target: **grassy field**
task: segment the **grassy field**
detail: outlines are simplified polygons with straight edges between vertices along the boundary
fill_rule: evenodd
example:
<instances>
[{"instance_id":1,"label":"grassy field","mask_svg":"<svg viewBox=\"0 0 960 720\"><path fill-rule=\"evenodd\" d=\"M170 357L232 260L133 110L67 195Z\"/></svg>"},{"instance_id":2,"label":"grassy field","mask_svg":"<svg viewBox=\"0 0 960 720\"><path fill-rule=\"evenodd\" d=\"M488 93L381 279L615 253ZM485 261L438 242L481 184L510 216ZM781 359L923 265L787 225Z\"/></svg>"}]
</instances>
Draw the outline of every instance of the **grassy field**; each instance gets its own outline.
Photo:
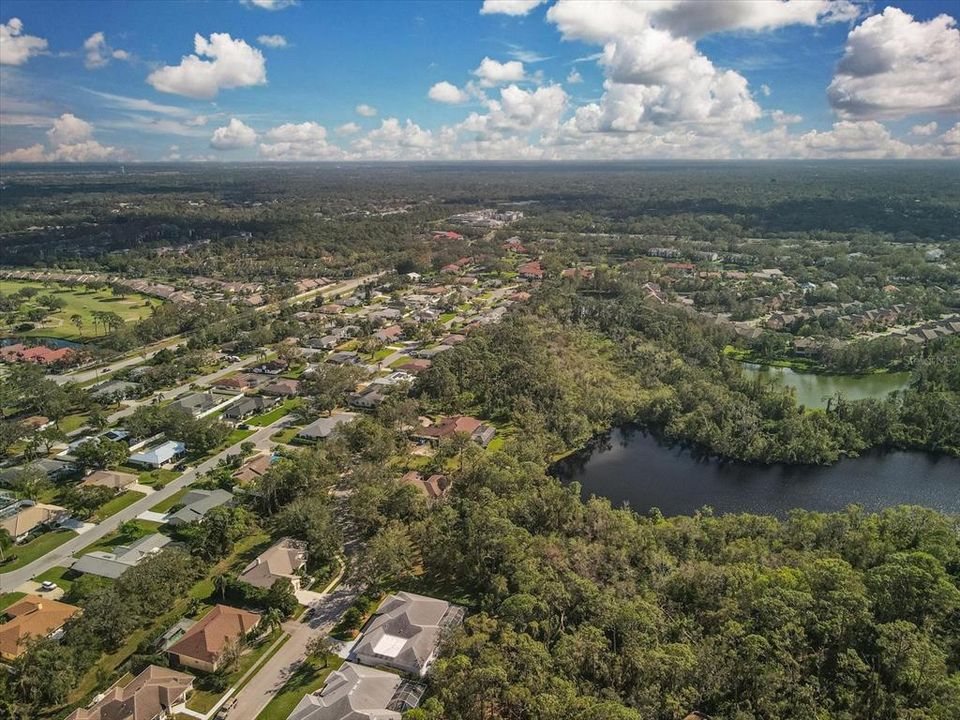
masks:
<instances>
[{"instance_id":1,"label":"grassy field","mask_svg":"<svg viewBox=\"0 0 960 720\"><path fill-rule=\"evenodd\" d=\"M25 593L16 591L17 592L4 593L0 594L0 610L4 610L11 605L25 596Z\"/></svg>"},{"instance_id":2,"label":"grassy field","mask_svg":"<svg viewBox=\"0 0 960 720\"><path fill-rule=\"evenodd\" d=\"M185 486L166 499L158 503L150 508L150 511L157 512L165 512L175 505L181 502L183 497L189 492L190 488Z\"/></svg>"},{"instance_id":3,"label":"grassy field","mask_svg":"<svg viewBox=\"0 0 960 720\"><path fill-rule=\"evenodd\" d=\"M0 574L18 569L39 558L77 535L73 530L58 530L44 533L27 543L17 546L10 551L16 555L16 559L0 568Z\"/></svg>"},{"instance_id":4,"label":"grassy field","mask_svg":"<svg viewBox=\"0 0 960 720\"><path fill-rule=\"evenodd\" d=\"M122 526L130 529L126 532L115 531L106 535L94 543L84 548L76 554L77 557L95 551L111 551L119 545L127 545L141 538L154 533L161 527L160 523L143 520L134 520Z\"/></svg>"},{"instance_id":5,"label":"grassy field","mask_svg":"<svg viewBox=\"0 0 960 720\"><path fill-rule=\"evenodd\" d=\"M178 471L160 468L155 470L145 471L133 470L133 473L139 475L139 483L150 486L156 489L161 489L167 484L181 475Z\"/></svg>"},{"instance_id":6,"label":"grassy field","mask_svg":"<svg viewBox=\"0 0 960 720\"><path fill-rule=\"evenodd\" d=\"M290 427L280 431L271 435L271 439L278 443L285 444L289 444L297 434L301 428L299 426L295 427Z\"/></svg>"},{"instance_id":7,"label":"grassy field","mask_svg":"<svg viewBox=\"0 0 960 720\"><path fill-rule=\"evenodd\" d=\"M25 311L37 307L36 297L49 294L63 300L66 304L63 308L49 315L45 321L34 329L22 334L28 337L36 336L61 338L73 341L91 340L105 333L102 325L95 327L93 312L116 312L126 323L148 316L153 306L161 302L132 292L122 298L114 296L109 289L93 291L83 286L71 286L55 283L47 285L39 282L0 280L0 293L10 295L25 287L35 288L40 292L20 307ZM79 329L70 319L75 315L79 315L83 321Z\"/></svg>"},{"instance_id":8,"label":"grassy field","mask_svg":"<svg viewBox=\"0 0 960 720\"><path fill-rule=\"evenodd\" d=\"M344 660L340 658L332 654L327 656L327 667L321 667L322 663L310 662L304 662L286 682L275 696L257 717L257 720L285 720L300 700L307 694L319 689L324 683L329 674L340 667Z\"/></svg>"},{"instance_id":9,"label":"grassy field","mask_svg":"<svg viewBox=\"0 0 960 720\"><path fill-rule=\"evenodd\" d=\"M290 399L283 402L272 410L266 413L252 417L246 421L247 424L262 427L270 424L298 408L302 405L302 401L298 399Z\"/></svg>"},{"instance_id":10,"label":"grassy field","mask_svg":"<svg viewBox=\"0 0 960 720\"><path fill-rule=\"evenodd\" d=\"M35 580L39 582L50 581L55 583L66 592L70 590L74 580L63 577L70 572L69 568L61 567L54 567L36 576Z\"/></svg>"},{"instance_id":11,"label":"grassy field","mask_svg":"<svg viewBox=\"0 0 960 720\"><path fill-rule=\"evenodd\" d=\"M119 494L99 508L91 520L93 522L100 522L134 503L144 497L144 493L133 491L126 491Z\"/></svg>"}]
</instances>

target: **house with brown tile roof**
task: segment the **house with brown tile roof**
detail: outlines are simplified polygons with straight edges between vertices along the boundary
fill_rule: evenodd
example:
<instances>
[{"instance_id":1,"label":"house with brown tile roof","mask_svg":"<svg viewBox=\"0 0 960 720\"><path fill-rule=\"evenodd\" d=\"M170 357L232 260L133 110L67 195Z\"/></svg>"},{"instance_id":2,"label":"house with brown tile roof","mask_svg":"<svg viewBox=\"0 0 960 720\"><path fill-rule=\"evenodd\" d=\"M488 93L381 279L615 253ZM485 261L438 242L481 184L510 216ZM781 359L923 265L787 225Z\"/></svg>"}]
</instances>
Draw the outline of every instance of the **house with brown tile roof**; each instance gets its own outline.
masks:
<instances>
[{"instance_id":1,"label":"house with brown tile roof","mask_svg":"<svg viewBox=\"0 0 960 720\"><path fill-rule=\"evenodd\" d=\"M415 487L429 499L434 500L438 499L445 495L450 486L450 482L446 476L439 474L435 474L425 477L420 473L416 471L411 471L400 477L400 482Z\"/></svg>"},{"instance_id":2,"label":"house with brown tile roof","mask_svg":"<svg viewBox=\"0 0 960 720\"><path fill-rule=\"evenodd\" d=\"M257 456L247 461L237 470L233 474L233 478L240 482L252 482L264 475L271 464L272 460L272 455L265 453Z\"/></svg>"},{"instance_id":3,"label":"house with brown tile roof","mask_svg":"<svg viewBox=\"0 0 960 720\"><path fill-rule=\"evenodd\" d=\"M85 487L105 487L113 490L119 493L129 486L138 481L138 476L133 474L116 471L104 470L96 470L85 477L80 484Z\"/></svg>"},{"instance_id":4,"label":"house with brown tile roof","mask_svg":"<svg viewBox=\"0 0 960 720\"><path fill-rule=\"evenodd\" d=\"M44 637L57 633L71 616L79 612L79 608L68 604L34 595L27 595L5 609L5 616L10 619L0 627L0 656L5 660L12 660L20 656L26 649L28 639L36 637Z\"/></svg>"},{"instance_id":5,"label":"house with brown tile roof","mask_svg":"<svg viewBox=\"0 0 960 720\"><path fill-rule=\"evenodd\" d=\"M495 434L495 429L475 418L468 416L457 415L443 418L439 423L416 429L412 434L413 439L423 442L438 443L444 439L450 438L459 433L465 433L472 439L485 447L491 441Z\"/></svg>"},{"instance_id":6,"label":"house with brown tile roof","mask_svg":"<svg viewBox=\"0 0 960 720\"><path fill-rule=\"evenodd\" d=\"M307 550L304 542L288 538L282 538L247 565L238 577L239 580L264 589L269 589L277 579L288 579L293 586L294 590L300 589L301 578L299 573L307 565Z\"/></svg>"},{"instance_id":7,"label":"house with brown tile roof","mask_svg":"<svg viewBox=\"0 0 960 720\"><path fill-rule=\"evenodd\" d=\"M183 702L192 688L193 676L152 664L122 688L115 686L111 688L86 708L76 709L65 720L156 720L170 716L172 707Z\"/></svg>"},{"instance_id":8,"label":"house with brown tile roof","mask_svg":"<svg viewBox=\"0 0 960 720\"><path fill-rule=\"evenodd\" d=\"M260 614L218 604L199 621L188 630L178 642L168 648L167 652L171 660L183 666L207 672L214 672L218 667L224 651L228 645L238 642L260 623Z\"/></svg>"}]
</instances>

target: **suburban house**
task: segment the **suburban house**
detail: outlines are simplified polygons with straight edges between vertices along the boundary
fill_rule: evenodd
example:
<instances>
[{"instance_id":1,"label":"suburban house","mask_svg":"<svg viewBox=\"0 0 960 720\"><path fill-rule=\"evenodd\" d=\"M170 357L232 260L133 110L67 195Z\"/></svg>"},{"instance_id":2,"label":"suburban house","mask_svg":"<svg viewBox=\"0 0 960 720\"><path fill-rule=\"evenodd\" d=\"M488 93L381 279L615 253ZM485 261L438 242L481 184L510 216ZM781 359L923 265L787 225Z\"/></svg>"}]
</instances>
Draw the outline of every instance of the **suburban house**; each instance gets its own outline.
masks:
<instances>
[{"instance_id":1,"label":"suburban house","mask_svg":"<svg viewBox=\"0 0 960 720\"><path fill-rule=\"evenodd\" d=\"M209 393L194 393L171 403L171 407L181 409L189 413L195 418L199 418L209 415L226 406L237 401L242 395L233 395Z\"/></svg>"},{"instance_id":2,"label":"suburban house","mask_svg":"<svg viewBox=\"0 0 960 720\"><path fill-rule=\"evenodd\" d=\"M232 501L233 495L228 491L221 489L213 490L191 490L184 495L182 499L183 507L167 516L167 523L174 526L187 524L201 521L206 514L214 508Z\"/></svg>"},{"instance_id":3,"label":"suburban house","mask_svg":"<svg viewBox=\"0 0 960 720\"><path fill-rule=\"evenodd\" d=\"M179 640L167 649L167 653L172 661L186 667L206 672L215 672L218 666L225 648L229 645L237 642L248 633L258 626L260 619L259 614L240 609L218 604L200 620L188 629Z\"/></svg>"},{"instance_id":4,"label":"suburban house","mask_svg":"<svg viewBox=\"0 0 960 720\"><path fill-rule=\"evenodd\" d=\"M465 612L463 608L441 600L406 592L400 592L386 598L380 606L360 637L352 652L357 661L373 667L380 666L389 667L419 677L424 675L435 657L442 635L448 628L462 623Z\"/></svg>"},{"instance_id":5,"label":"suburban house","mask_svg":"<svg viewBox=\"0 0 960 720\"><path fill-rule=\"evenodd\" d=\"M110 380L93 387L90 392L91 397L100 400L105 400L116 401L135 396L140 394L142 390L142 386L138 383L121 380Z\"/></svg>"},{"instance_id":6,"label":"suburban house","mask_svg":"<svg viewBox=\"0 0 960 720\"><path fill-rule=\"evenodd\" d=\"M360 391L349 394L347 401L352 406L363 409L376 409L386 399L386 395L377 387L372 385Z\"/></svg>"},{"instance_id":7,"label":"suburban house","mask_svg":"<svg viewBox=\"0 0 960 720\"><path fill-rule=\"evenodd\" d=\"M379 340L386 343L393 342L400 339L403 331L400 325L395 324L381 329L375 333L375 337Z\"/></svg>"},{"instance_id":8,"label":"suburban house","mask_svg":"<svg viewBox=\"0 0 960 720\"><path fill-rule=\"evenodd\" d=\"M398 370L415 375L430 367L433 363L428 359L412 359L407 362L395 368Z\"/></svg>"},{"instance_id":9,"label":"suburban house","mask_svg":"<svg viewBox=\"0 0 960 720\"><path fill-rule=\"evenodd\" d=\"M468 416L457 415L443 418L440 422L434 425L418 428L411 434L416 441L438 444L441 440L450 438L459 433L465 433L474 441L485 447L495 436L495 428L485 424L475 418Z\"/></svg>"},{"instance_id":10,"label":"suburban house","mask_svg":"<svg viewBox=\"0 0 960 720\"><path fill-rule=\"evenodd\" d=\"M182 458L186 453L186 447L183 442L175 441L166 441L166 442L143 451L131 455L127 460L127 464L154 468L158 468Z\"/></svg>"},{"instance_id":11,"label":"suburban house","mask_svg":"<svg viewBox=\"0 0 960 720\"><path fill-rule=\"evenodd\" d=\"M248 396L228 407L222 414L223 419L238 421L253 415L262 413L273 407L279 402L279 398L268 396L258 396L250 397Z\"/></svg>"},{"instance_id":12,"label":"suburban house","mask_svg":"<svg viewBox=\"0 0 960 720\"><path fill-rule=\"evenodd\" d=\"M19 657L26 649L28 638L36 637L56 636L67 620L81 609L72 605L34 595L27 595L6 608L4 614L9 620L0 626L0 658L9 661Z\"/></svg>"},{"instance_id":13,"label":"suburban house","mask_svg":"<svg viewBox=\"0 0 960 720\"><path fill-rule=\"evenodd\" d=\"M261 393L265 395L281 397L294 397L299 394L300 384L298 380L284 378L280 378L266 385L261 389Z\"/></svg>"},{"instance_id":14,"label":"suburban house","mask_svg":"<svg viewBox=\"0 0 960 720\"><path fill-rule=\"evenodd\" d=\"M400 482L415 487L426 496L429 500L435 500L444 496L449 489L451 484L449 480L445 475L435 474L425 478L422 474L416 471L409 471L400 478Z\"/></svg>"},{"instance_id":15,"label":"suburban house","mask_svg":"<svg viewBox=\"0 0 960 720\"><path fill-rule=\"evenodd\" d=\"M150 665L122 688L115 685L99 696L86 708L76 709L65 720L162 720L173 715L172 708L176 705L183 703L191 690L194 676L155 665Z\"/></svg>"},{"instance_id":16,"label":"suburban house","mask_svg":"<svg viewBox=\"0 0 960 720\"><path fill-rule=\"evenodd\" d=\"M301 578L299 573L305 568L308 556L305 543L289 538L282 538L247 565L237 578L242 581L260 588L269 589L277 579L288 579L293 586L294 590L299 590Z\"/></svg>"},{"instance_id":17,"label":"suburban house","mask_svg":"<svg viewBox=\"0 0 960 720\"><path fill-rule=\"evenodd\" d=\"M407 681L395 674L347 662L329 675L321 689L304 696L286 720L401 720L403 712L417 706L424 691L424 686Z\"/></svg>"},{"instance_id":18,"label":"suburban house","mask_svg":"<svg viewBox=\"0 0 960 720\"><path fill-rule=\"evenodd\" d=\"M171 542L171 538L158 532L140 539L128 546L118 545L112 552L100 551L94 551L83 555L75 561L71 568L75 572L94 575L114 579L118 578L129 569L137 565L145 559L160 552L162 548Z\"/></svg>"},{"instance_id":19,"label":"suburban house","mask_svg":"<svg viewBox=\"0 0 960 720\"><path fill-rule=\"evenodd\" d=\"M360 363L360 358L358 353L354 351L339 351L331 354L326 360L328 363L340 365L354 365Z\"/></svg>"},{"instance_id":20,"label":"suburban house","mask_svg":"<svg viewBox=\"0 0 960 720\"><path fill-rule=\"evenodd\" d=\"M264 475L271 464L273 460L272 455L268 454L261 454L252 458L246 462L237 470L233 474L233 478L239 482L251 482Z\"/></svg>"},{"instance_id":21,"label":"suburban house","mask_svg":"<svg viewBox=\"0 0 960 720\"><path fill-rule=\"evenodd\" d=\"M81 483L81 486L88 487L105 487L113 490L118 493L123 491L128 487L138 482L138 476L129 473L107 470L96 470L85 477Z\"/></svg>"},{"instance_id":22,"label":"suburban house","mask_svg":"<svg viewBox=\"0 0 960 720\"><path fill-rule=\"evenodd\" d=\"M22 542L36 529L52 525L67 517L69 513L65 508L54 505L36 502L32 500L20 500L9 505L0 511L0 528L7 531L12 539L16 542Z\"/></svg>"},{"instance_id":23,"label":"suburban house","mask_svg":"<svg viewBox=\"0 0 960 720\"><path fill-rule=\"evenodd\" d=\"M344 412L336 413L336 412L327 417L322 417L315 421L304 427L297 433L296 438L310 442L314 442L327 439L335 432L340 425L349 423L355 420L357 416L355 413Z\"/></svg>"},{"instance_id":24,"label":"suburban house","mask_svg":"<svg viewBox=\"0 0 960 720\"><path fill-rule=\"evenodd\" d=\"M539 260L534 260L520 265L518 269L518 274L520 278L531 280L542 280L544 276L544 272L542 268Z\"/></svg>"}]
</instances>

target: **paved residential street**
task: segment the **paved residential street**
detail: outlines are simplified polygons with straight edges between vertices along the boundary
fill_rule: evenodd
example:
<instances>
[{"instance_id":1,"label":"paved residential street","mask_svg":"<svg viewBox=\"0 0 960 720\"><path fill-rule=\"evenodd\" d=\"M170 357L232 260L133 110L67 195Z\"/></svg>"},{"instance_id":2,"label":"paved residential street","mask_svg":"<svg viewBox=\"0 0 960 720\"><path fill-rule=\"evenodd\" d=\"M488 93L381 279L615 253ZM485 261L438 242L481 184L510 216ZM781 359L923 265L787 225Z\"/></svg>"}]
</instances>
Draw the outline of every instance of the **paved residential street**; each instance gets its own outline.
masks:
<instances>
[{"instance_id":1,"label":"paved residential street","mask_svg":"<svg viewBox=\"0 0 960 720\"><path fill-rule=\"evenodd\" d=\"M216 466L220 460L230 454L239 453L241 443L236 443L196 467L189 470L156 492L143 498L113 515L94 527L61 545L37 560L17 570L0 575L0 592L9 592L33 577L53 567L69 566L73 561L73 554L92 544L114 530L124 521L134 519L140 514L189 485L199 476ZM274 444L269 437L287 424L288 418L283 416L270 425L263 427L242 442L254 442L258 449L264 450L272 448Z\"/></svg>"},{"instance_id":2,"label":"paved residential street","mask_svg":"<svg viewBox=\"0 0 960 720\"><path fill-rule=\"evenodd\" d=\"M356 597L358 590L342 582L315 605L316 611L308 622L293 620L284 624L284 630L292 636L243 688L235 697L236 702L223 716L228 720L254 720L306 658L306 648L312 637L329 632Z\"/></svg>"}]
</instances>

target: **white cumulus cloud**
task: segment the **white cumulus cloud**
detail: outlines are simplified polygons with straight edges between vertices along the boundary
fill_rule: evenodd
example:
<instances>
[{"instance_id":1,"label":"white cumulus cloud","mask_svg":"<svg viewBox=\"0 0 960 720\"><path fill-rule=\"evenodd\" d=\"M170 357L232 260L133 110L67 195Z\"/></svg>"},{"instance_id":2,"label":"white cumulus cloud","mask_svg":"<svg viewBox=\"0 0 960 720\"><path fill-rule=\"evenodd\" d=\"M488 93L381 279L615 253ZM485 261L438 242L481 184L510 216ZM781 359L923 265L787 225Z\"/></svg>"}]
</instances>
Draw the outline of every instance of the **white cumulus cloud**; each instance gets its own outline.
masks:
<instances>
[{"instance_id":1,"label":"white cumulus cloud","mask_svg":"<svg viewBox=\"0 0 960 720\"><path fill-rule=\"evenodd\" d=\"M83 120L70 113L65 113L53 121L53 126L47 131L47 135L54 145L72 144L87 140L92 137L93 127L90 123Z\"/></svg>"},{"instance_id":2,"label":"white cumulus cloud","mask_svg":"<svg viewBox=\"0 0 960 720\"><path fill-rule=\"evenodd\" d=\"M310 121L297 124L289 123L272 128L265 133L265 143L260 143L259 154L268 160L302 161L333 159L343 156L340 148L328 142L326 128L315 122Z\"/></svg>"},{"instance_id":3,"label":"white cumulus cloud","mask_svg":"<svg viewBox=\"0 0 960 720\"><path fill-rule=\"evenodd\" d=\"M448 104L459 104L465 102L469 99L469 94L455 85L447 81L442 81L433 85L428 92L428 97L437 102Z\"/></svg>"},{"instance_id":4,"label":"white cumulus cloud","mask_svg":"<svg viewBox=\"0 0 960 720\"><path fill-rule=\"evenodd\" d=\"M149 75L146 81L159 91L200 99L210 99L216 96L220 90L266 84L267 80L265 60L261 52L241 39L234 40L228 33L213 33L208 40L198 33L194 37L195 54L184 56L179 65L162 67Z\"/></svg>"},{"instance_id":5,"label":"white cumulus cloud","mask_svg":"<svg viewBox=\"0 0 960 720\"><path fill-rule=\"evenodd\" d=\"M0 23L0 65L22 65L30 58L45 51L48 46L47 40L39 37L23 34L23 22L18 18L12 18L6 23Z\"/></svg>"},{"instance_id":6,"label":"white cumulus cloud","mask_svg":"<svg viewBox=\"0 0 960 720\"><path fill-rule=\"evenodd\" d=\"M253 147L257 139L257 134L255 130L236 118L231 118L228 125L216 128L210 140L211 147L218 150L232 150Z\"/></svg>"},{"instance_id":7,"label":"white cumulus cloud","mask_svg":"<svg viewBox=\"0 0 960 720\"><path fill-rule=\"evenodd\" d=\"M519 82L525 79L524 67L522 62L514 60L503 63L485 56L480 64L472 73L479 78L481 86L488 87L513 82Z\"/></svg>"},{"instance_id":8,"label":"white cumulus cloud","mask_svg":"<svg viewBox=\"0 0 960 720\"><path fill-rule=\"evenodd\" d=\"M360 115L364 117L372 117L376 116L378 112L376 108L370 105L362 103L363 104L358 104L355 108L355 112Z\"/></svg>"},{"instance_id":9,"label":"white cumulus cloud","mask_svg":"<svg viewBox=\"0 0 960 720\"><path fill-rule=\"evenodd\" d=\"M548 0L484 0L479 14L503 14L511 16L524 16L540 5L544 4Z\"/></svg>"},{"instance_id":10,"label":"white cumulus cloud","mask_svg":"<svg viewBox=\"0 0 960 720\"><path fill-rule=\"evenodd\" d=\"M341 125L336 128L337 134L342 135L349 135L354 134L360 131L361 127L357 123L353 122L349 122Z\"/></svg>"},{"instance_id":11,"label":"white cumulus cloud","mask_svg":"<svg viewBox=\"0 0 960 720\"><path fill-rule=\"evenodd\" d=\"M917 21L910 15L895 7L886 7L882 14L870 16L849 33L843 56L828 90L828 97L835 110L844 118L900 118L922 112L960 113L960 33L953 18L946 15L940 15L926 22Z\"/></svg>"},{"instance_id":12,"label":"white cumulus cloud","mask_svg":"<svg viewBox=\"0 0 960 720\"><path fill-rule=\"evenodd\" d=\"M107 65L111 59L128 60L132 57L130 53L121 49L114 49L107 43L105 35L102 31L98 31L87 38L83 45L84 51L84 64L89 69L98 69Z\"/></svg>"},{"instance_id":13,"label":"white cumulus cloud","mask_svg":"<svg viewBox=\"0 0 960 720\"><path fill-rule=\"evenodd\" d=\"M40 143L27 147L13 150L0 156L0 162L97 162L126 159L129 155L124 150L109 146L105 146L93 139L94 126L71 113L65 113L53 121L52 127L46 133L51 147L49 151Z\"/></svg>"},{"instance_id":14,"label":"white cumulus cloud","mask_svg":"<svg viewBox=\"0 0 960 720\"><path fill-rule=\"evenodd\" d=\"M931 136L937 133L938 127L938 122L933 121L926 124L920 125L916 125L911 128L910 133L915 136Z\"/></svg>"}]
</instances>

